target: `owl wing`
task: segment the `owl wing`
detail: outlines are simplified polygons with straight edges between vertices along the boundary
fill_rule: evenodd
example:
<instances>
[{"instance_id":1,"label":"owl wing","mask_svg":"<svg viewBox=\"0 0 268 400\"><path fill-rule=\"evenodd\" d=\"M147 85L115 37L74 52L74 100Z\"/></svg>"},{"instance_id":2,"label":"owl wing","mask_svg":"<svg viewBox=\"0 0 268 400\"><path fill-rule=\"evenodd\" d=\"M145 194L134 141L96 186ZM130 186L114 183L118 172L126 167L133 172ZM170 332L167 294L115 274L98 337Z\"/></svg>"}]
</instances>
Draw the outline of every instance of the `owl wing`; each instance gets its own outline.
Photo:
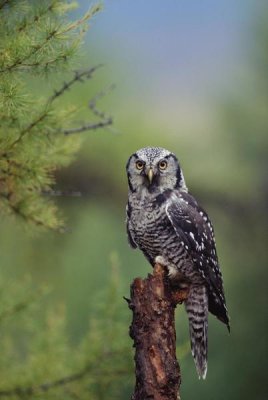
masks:
<instances>
[{"instance_id":1,"label":"owl wing","mask_svg":"<svg viewBox=\"0 0 268 400\"><path fill-rule=\"evenodd\" d=\"M134 234L131 222L131 207L128 201L126 208L126 223L127 231L128 241L131 247L135 249L137 248L137 245L134 238Z\"/></svg>"},{"instance_id":2,"label":"owl wing","mask_svg":"<svg viewBox=\"0 0 268 400\"><path fill-rule=\"evenodd\" d=\"M175 195L174 191L167 201L166 208L167 215L177 235L184 245L192 259L194 264L207 284L209 297L209 308L212 313L229 326L229 321L225 301L222 277L219 267L213 228L208 216L204 210L197 203L193 196L186 192L179 192Z\"/></svg>"}]
</instances>

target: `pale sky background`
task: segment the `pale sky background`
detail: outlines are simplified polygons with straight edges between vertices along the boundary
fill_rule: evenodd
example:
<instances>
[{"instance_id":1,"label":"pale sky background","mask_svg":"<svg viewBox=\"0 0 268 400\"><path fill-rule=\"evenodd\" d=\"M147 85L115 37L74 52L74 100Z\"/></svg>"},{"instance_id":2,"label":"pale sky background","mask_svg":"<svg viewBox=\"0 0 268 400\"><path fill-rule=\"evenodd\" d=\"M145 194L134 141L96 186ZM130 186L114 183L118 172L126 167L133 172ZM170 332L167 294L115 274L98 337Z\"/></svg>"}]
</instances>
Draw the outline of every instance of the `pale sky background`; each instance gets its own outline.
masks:
<instances>
[{"instance_id":1,"label":"pale sky background","mask_svg":"<svg viewBox=\"0 0 268 400\"><path fill-rule=\"evenodd\" d=\"M205 115L214 99L231 90L247 66L248 60L247 36L250 25L262 1L244 0L121 0L105 0L104 11L95 17L87 37L88 53L93 55L93 64L100 62L106 65L107 73L118 87L113 96L135 104L137 114L141 113L145 103L147 112L155 114L155 110L161 110L160 115L172 118L177 115L183 116L188 113L188 120L190 119L189 110L193 110L195 120L200 115ZM89 8L92 2L80 0L79 14Z\"/></svg>"}]
</instances>

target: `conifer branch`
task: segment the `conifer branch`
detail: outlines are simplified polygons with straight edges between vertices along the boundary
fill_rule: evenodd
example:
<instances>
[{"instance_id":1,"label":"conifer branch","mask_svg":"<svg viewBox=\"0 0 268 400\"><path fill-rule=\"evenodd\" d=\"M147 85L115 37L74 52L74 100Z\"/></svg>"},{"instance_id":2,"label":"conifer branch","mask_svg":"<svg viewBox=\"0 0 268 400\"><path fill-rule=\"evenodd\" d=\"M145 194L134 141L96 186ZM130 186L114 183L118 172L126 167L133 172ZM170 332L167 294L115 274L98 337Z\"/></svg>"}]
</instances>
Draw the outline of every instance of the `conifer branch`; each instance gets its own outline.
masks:
<instances>
[{"instance_id":1,"label":"conifer branch","mask_svg":"<svg viewBox=\"0 0 268 400\"><path fill-rule=\"evenodd\" d=\"M24 61L31 58L32 56L36 55L36 53L43 49L56 35L57 31L56 29L52 29L47 35L43 42L40 43L31 47L31 50L27 53L22 58L18 58L11 64L2 69L0 69L0 73L3 73L10 72L18 67L22 66Z\"/></svg>"},{"instance_id":2,"label":"conifer branch","mask_svg":"<svg viewBox=\"0 0 268 400\"><path fill-rule=\"evenodd\" d=\"M67 126L64 119L68 112L64 105L59 111L53 103L77 82L83 82L91 77L98 66L82 71L76 71L70 80L66 82L48 98L41 102L38 101L39 96L35 96L24 84L24 71L35 73L37 77L48 73L53 69L66 71L66 62L75 58L75 55L87 26L88 20L96 14L101 8L100 4L95 5L77 21L66 21L66 13L75 7L75 2L67 2L59 0L50 0L33 5L31 1L16 2L12 0L0 0L2 56L0 64L1 87L0 180L0 210L9 215L16 215L28 224L61 231L62 222L56 216L57 207L46 199L42 198L43 191L49 191L51 186L54 182L53 175L55 168L59 168L71 162L72 156L78 149L80 141L65 137L63 132ZM94 129L111 124L111 118L101 118L105 114L95 110L93 105L92 113L99 118L96 122L86 123L77 130ZM71 128L75 132L78 128Z\"/></svg>"},{"instance_id":3,"label":"conifer branch","mask_svg":"<svg viewBox=\"0 0 268 400\"><path fill-rule=\"evenodd\" d=\"M0 69L0 73L10 72L14 70L19 69L26 66L24 63L25 61L30 59L43 49L47 45L54 39L61 39L67 33L75 31L81 26L82 26L98 12L101 10L101 6L98 4L96 4L91 7L91 9L83 15L83 17L73 22L64 28L60 29L60 26L52 28L50 30L47 34L44 40L36 44L31 46L29 51L21 57L19 57L13 61L10 65L5 66L4 68ZM31 25L39 21L41 17L51 11L56 3L56 1L52 1L49 5L40 15L36 15L33 20L29 23ZM25 21L17 30L20 33L30 25ZM9 1L7 0L0 5L0 10ZM38 62L35 64L39 65ZM30 62L26 64L31 64Z\"/></svg>"},{"instance_id":4,"label":"conifer branch","mask_svg":"<svg viewBox=\"0 0 268 400\"><path fill-rule=\"evenodd\" d=\"M101 6L98 4L92 6L90 10L80 19L70 24L66 27L60 30L60 26L52 28L47 34L45 38L42 42L35 45L31 46L29 51L23 56L16 59L9 65L4 67L5 68L0 69L0 73L10 72L25 66L24 63L26 60L30 59L43 49L47 45L54 39L60 38L67 33L74 31L78 28L83 25L97 13L101 10ZM44 12L48 12L52 10L54 2L52 2L49 6ZM36 15L33 22L38 22L42 16ZM0 10L8 1L8 0L1 5L0 6ZM27 24L21 26L22 30L26 28Z\"/></svg>"},{"instance_id":5,"label":"conifer branch","mask_svg":"<svg viewBox=\"0 0 268 400\"><path fill-rule=\"evenodd\" d=\"M80 19L70 24L69 25L69 26L61 31L60 31L56 34L59 35L65 34L70 31L77 29L80 26L84 24L87 20L91 19L94 15L100 11L101 11L102 8L100 4L95 4L97 5L93 5L87 13Z\"/></svg>"},{"instance_id":6,"label":"conifer branch","mask_svg":"<svg viewBox=\"0 0 268 400\"><path fill-rule=\"evenodd\" d=\"M64 82L62 86L59 90L55 90L53 95L48 99L43 112L25 128L20 132L18 138L10 145L10 149L17 145L23 138L27 134L36 126L46 118L49 112L49 109L51 105L55 100L66 92L73 85L77 82L83 82L83 79L90 79L96 70L102 66L99 64L86 70L80 71L75 71L74 76L70 81ZM90 129L96 129L95 127Z\"/></svg>"},{"instance_id":7,"label":"conifer branch","mask_svg":"<svg viewBox=\"0 0 268 400\"><path fill-rule=\"evenodd\" d=\"M32 223L36 226L38 226L42 228L54 230L55 231L61 233L65 232L65 228L61 226L54 228L50 226L40 219L34 216L35 215L27 214L23 213L19 207L11 203L10 198L12 197L12 193L9 193L5 194L0 192L0 197L1 197L6 200L9 208L12 212L23 220L28 223Z\"/></svg>"},{"instance_id":8,"label":"conifer branch","mask_svg":"<svg viewBox=\"0 0 268 400\"><path fill-rule=\"evenodd\" d=\"M18 138L10 145L10 149L11 149L19 143L27 133L29 133L32 129L46 118L48 114L48 109L47 109L42 113L25 128L21 131Z\"/></svg>"},{"instance_id":9,"label":"conifer branch","mask_svg":"<svg viewBox=\"0 0 268 400\"><path fill-rule=\"evenodd\" d=\"M7 397L16 396L20 397L33 395L42 392L46 392L51 389L68 384L81 379L85 376L92 370L92 366L87 366L79 372L57 379L57 380L41 384L36 386L20 387L15 387L11 389L0 390L0 397Z\"/></svg>"},{"instance_id":10,"label":"conifer branch","mask_svg":"<svg viewBox=\"0 0 268 400\"><path fill-rule=\"evenodd\" d=\"M81 380L90 373L96 375L100 374L96 366L97 365L88 365L80 371L52 381L40 384L41 385L35 385L24 387L20 386L9 389L0 389L0 397L7 397L16 396L18 397L29 396L46 392L52 389L59 387L64 386L70 383ZM129 371L124 369L117 369L113 375L116 376L130 373ZM112 353L110 352L109 354L105 353L102 358L105 359L108 357L113 357L117 354L116 352ZM102 361L101 359L97 361Z\"/></svg>"},{"instance_id":11,"label":"conifer branch","mask_svg":"<svg viewBox=\"0 0 268 400\"><path fill-rule=\"evenodd\" d=\"M54 64L61 60L66 60L66 55L62 54L58 56L49 60L45 60L44 62L39 61L26 63L21 64L20 72L21 71L27 71L27 69L30 69L38 67L41 68L46 68L50 65Z\"/></svg>"},{"instance_id":12,"label":"conifer branch","mask_svg":"<svg viewBox=\"0 0 268 400\"><path fill-rule=\"evenodd\" d=\"M57 2L57 0L53 0L48 6L49 7L45 8L39 10L39 14L34 15L33 19L31 21L27 21L26 17L23 22L20 26L17 27L17 31L20 33L33 26L39 22L43 16L45 16L50 12L52 11Z\"/></svg>"}]
</instances>

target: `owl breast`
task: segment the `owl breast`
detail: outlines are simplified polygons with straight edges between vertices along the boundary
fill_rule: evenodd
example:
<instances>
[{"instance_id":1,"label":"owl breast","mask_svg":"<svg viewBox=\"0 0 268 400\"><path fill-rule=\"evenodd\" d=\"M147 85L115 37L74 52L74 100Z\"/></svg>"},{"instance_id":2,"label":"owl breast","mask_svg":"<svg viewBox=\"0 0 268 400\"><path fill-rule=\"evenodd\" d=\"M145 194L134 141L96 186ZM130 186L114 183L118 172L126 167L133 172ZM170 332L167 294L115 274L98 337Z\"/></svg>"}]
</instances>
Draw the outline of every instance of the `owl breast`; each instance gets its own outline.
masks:
<instances>
[{"instance_id":1,"label":"owl breast","mask_svg":"<svg viewBox=\"0 0 268 400\"><path fill-rule=\"evenodd\" d=\"M150 259L152 263L157 256L163 256L167 259L172 258L172 253L178 253L179 241L174 231L166 214L164 205L159 207L155 202L146 202L137 204L133 209L131 219L136 243L144 253L146 257Z\"/></svg>"},{"instance_id":2,"label":"owl breast","mask_svg":"<svg viewBox=\"0 0 268 400\"><path fill-rule=\"evenodd\" d=\"M142 202L134 207L132 211L131 220L136 242L141 249L149 253L150 257L154 258L162 252L164 245L165 239L169 238L168 237L168 226L170 225L167 216L162 208L157 208L153 202Z\"/></svg>"},{"instance_id":3,"label":"owl breast","mask_svg":"<svg viewBox=\"0 0 268 400\"><path fill-rule=\"evenodd\" d=\"M200 282L200 275L194 266L190 257L184 246L182 238L179 238L169 220L165 210L165 203L160 206L153 201L151 202L146 201L144 202L132 202L131 223L132 229L134 234L135 242L152 264L154 264L155 258L159 256L163 257L172 271L173 275L175 269L186 278L193 282Z\"/></svg>"}]
</instances>

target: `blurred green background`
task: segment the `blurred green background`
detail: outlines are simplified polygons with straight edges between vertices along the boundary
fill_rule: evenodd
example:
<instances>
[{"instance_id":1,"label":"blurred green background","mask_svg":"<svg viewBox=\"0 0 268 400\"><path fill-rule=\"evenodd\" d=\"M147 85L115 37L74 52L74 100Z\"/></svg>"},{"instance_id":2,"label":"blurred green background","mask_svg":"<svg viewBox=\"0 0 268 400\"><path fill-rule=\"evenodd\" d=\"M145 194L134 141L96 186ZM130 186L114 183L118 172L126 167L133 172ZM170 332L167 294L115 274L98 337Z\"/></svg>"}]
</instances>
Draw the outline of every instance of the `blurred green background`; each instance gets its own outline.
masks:
<instances>
[{"instance_id":1,"label":"blurred green background","mask_svg":"<svg viewBox=\"0 0 268 400\"><path fill-rule=\"evenodd\" d=\"M267 395L267 211L268 189L267 166L268 130L268 2L238 1L167 2L155 1L107 1L103 13L97 16L84 44L82 61L85 66L100 61L106 64L89 85L79 86L66 99L81 105L80 120L91 118L85 106L90 96L114 81L117 87L99 105L114 117L113 129L86 134L78 158L68 169L57 172L57 189L82 192L82 197L64 197L56 200L67 222L68 232L62 235L49 232L36 237L16 226L15 221L3 220L0 227L0 246L2 277L1 292L16 281L15 293L31 275L30 289L46 286L50 288L45 300L34 313L35 318L41 318L47 307L55 311L58 321L58 307L64 307L67 321L64 330L75 351L81 340L87 341L86 352L96 345L96 339L89 336L97 320L100 325L98 346L118 348L124 341L122 370L113 376L114 359L104 372L112 379L96 378L93 399L129 399L133 388L132 344L128 336L131 315L122 296L129 296L129 286L134 277L147 275L151 268L141 254L128 248L125 231L125 206L127 195L125 164L130 154L144 146L161 146L172 150L180 159L188 186L212 218L216 234L218 253L224 278L227 302L231 319L231 334L214 318L210 317L208 375L205 382L198 380L189 350L187 320L182 306L177 309L178 356L182 372L181 396L185 399L250 399L263 400ZM13 341L18 352L27 347L21 344L25 322L18 320L13 321ZM61 373L61 364L68 356L55 353L59 368L53 372L54 378ZM14 350L7 364L11 364L17 357ZM47 89L55 87L56 77ZM61 336L52 344L56 349ZM81 9L89 5L81 1ZM32 90L39 90L38 83ZM2 376L2 387L6 379Z\"/></svg>"}]
</instances>

